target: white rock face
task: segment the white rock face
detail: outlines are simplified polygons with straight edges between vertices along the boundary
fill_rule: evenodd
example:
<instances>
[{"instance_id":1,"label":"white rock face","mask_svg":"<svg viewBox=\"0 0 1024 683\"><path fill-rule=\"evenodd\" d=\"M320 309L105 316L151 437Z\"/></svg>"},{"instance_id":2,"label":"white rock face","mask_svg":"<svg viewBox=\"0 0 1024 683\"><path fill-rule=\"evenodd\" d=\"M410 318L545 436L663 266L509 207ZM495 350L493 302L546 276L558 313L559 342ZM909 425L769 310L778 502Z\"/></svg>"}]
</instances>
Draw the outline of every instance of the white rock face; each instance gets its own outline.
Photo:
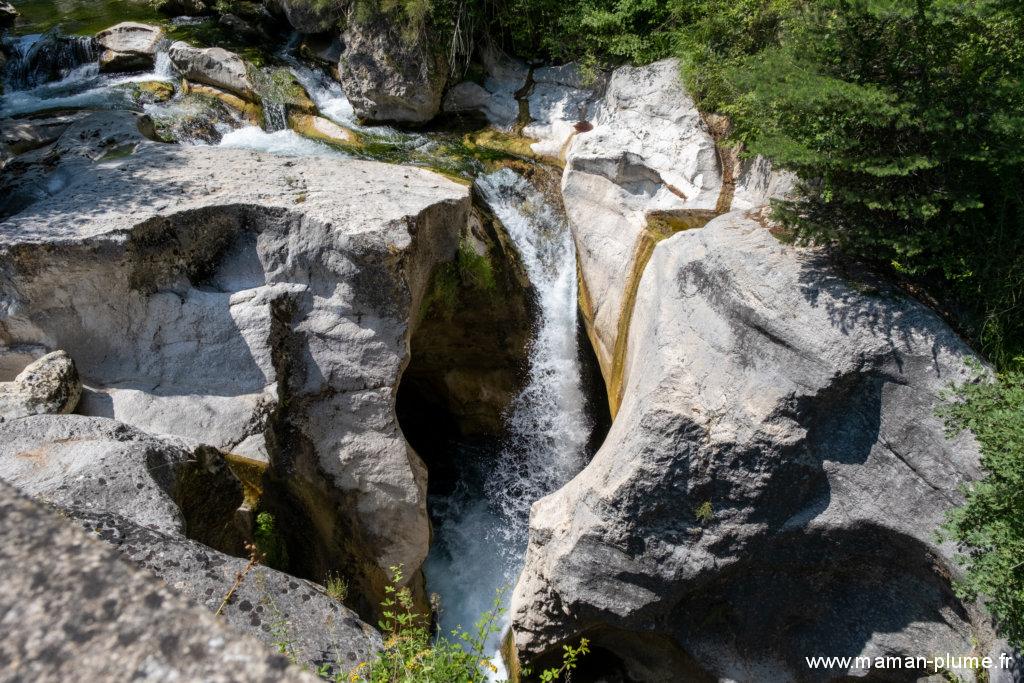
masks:
<instances>
[{"instance_id":1,"label":"white rock face","mask_svg":"<svg viewBox=\"0 0 1024 683\"><path fill-rule=\"evenodd\" d=\"M987 618L954 597L949 581L958 571L950 546L936 544L934 534L947 510L961 500L960 485L979 475L977 447L967 435L948 442L935 412L942 388L970 377L970 349L929 309L876 283L848 284L817 254L782 245L757 221L737 211L659 243L640 283L625 364L625 398L607 439L589 466L566 487L534 504L527 564L513 596L514 633L519 651L531 657L585 634L621 657L636 680L832 680L848 671L808 672L803 657L814 652L865 655L966 652L995 646Z\"/></svg>"},{"instance_id":2,"label":"white rock face","mask_svg":"<svg viewBox=\"0 0 1024 683\"><path fill-rule=\"evenodd\" d=\"M255 101L257 97L248 66L242 58L235 54L221 48L209 48L203 49L191 47L186 43L179 41L172 44L168 54L175 67L186 79L224 90L250 101Z\"/></svg>"},{"instance_id":3,"label":"white rock face","mask_svg":"<svg viewBox=\"0 0 1024 683\"><path fill-rule=\"evenodd\" d=\"M130 71L143 71L153 67L157 50L164 37L164 33L159 27L133 22L123 22L96 34L96 43L104 49L99 59L101 71L109 72Z\"/></svg>"},{"instance_id":4,"label":"white rock face","mask_svg":"<svg viewBox=\"0 0 1024 683\"><path fill-rule=\"evenodd\" d=\"M82 385L73 361L63 350L47 354L30 364L11 382L0 382L0 422L32 415L47 414L63 414L72 412L78 404L82 389Z\"/></svg>"},{"instance_id":5,"label":"white rock face","mask_svg":"<svg viewBox=\"0 0 1024 683\"><path fill-rule=\"evenodd\" d=\"M0 225L0 345L34 344L68 350L90 389L81 412L123 421L152 433L172 434L256 457L264 452L304 496L336 546L323 546L359 567L352 590L372 600L387 567L401 562L412 575L427 553L424 467L403 437L394 414L395 392L407 358L411 322L434 264L452 257L469 209L469 189L427 171L369 162L275 157L249 151L139 143L133 156L96 162L70 151L76 141L95 145L120 116L102 113L72 126L57 144L69 147L66 164L38 182L54 192Z\"/></svg>"},{"instance_id":6,"label":"white rock face","mask_svg":"<svg viewBox=\"0 0 1024 683\"><path fill-rule=\"evenodd\" d=\"M531 146L535 153L558 159L564 158L566 147L576 131L576 124L591 119L604 84L600 79L593 83L587 83L580 68L575 63L558 66L538 68L533 73L533 84L528 94L529 113L531 121L523 130L524 135L539 140Z\"/></svg>"},{"instance_id":7,"label":"white rock face","mask_svg":"<svg viewBox=\"0 0 1024 683\"><path fill-rule=\"evenodd\" d=\"M648 255L652 238L645 238L651 212L708 215L715 210L722 190L722 173L714 140L681 82L677 60L665 60L642 68L623 67L614 72L593 119L593 130L577 134L568 147L562 185L563 198L575 236L588 304L585 311L591 338L609 385L622 315L631 304L629 291L639 277L644 248Z\"/></svg>"}]
</instances>

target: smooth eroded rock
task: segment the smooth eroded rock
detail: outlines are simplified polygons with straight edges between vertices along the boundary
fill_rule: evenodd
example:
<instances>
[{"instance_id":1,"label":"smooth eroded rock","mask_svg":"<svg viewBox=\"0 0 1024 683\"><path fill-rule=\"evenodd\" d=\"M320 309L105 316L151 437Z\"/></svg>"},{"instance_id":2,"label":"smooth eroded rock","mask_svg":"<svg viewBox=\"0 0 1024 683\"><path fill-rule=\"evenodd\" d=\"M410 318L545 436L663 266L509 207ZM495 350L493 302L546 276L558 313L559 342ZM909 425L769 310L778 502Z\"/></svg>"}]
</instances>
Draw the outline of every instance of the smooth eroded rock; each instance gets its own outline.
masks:
<instances>
[{"instance_id":1,"label":"smooth eroded rock","mask_svg":"<svg viewBox=\"0 0 1024 683\"><path fill-rule=\"evenodd\" d=\"M960 486L979 475L977 446L969 435L947 440L935 410L943 388L972 376L973 352L934 312L881 283L845 281L821 254L783 245L756 219L736 211L659 243L640 283L625 362L623 403L607 439L591 464L566 487L534 504L526 566L513 596L514 641L528 660L584 635L621 659L636 680L830 680L854 673L841 668L808 670L803 657L810 655L907 655L988 652L997 647L988 617L955 596L950 582L959 572L951 546L937 544L935 534L947 510L961 501Z\"/></svg>"},{"instance_id":2,"label":"smooth eroded rock","mask_svg":"<svg viewBox=\"0 0 1024 683\"><path fill-rule=\"evenodd\" d=\"M179 41L172 44L168 52L171 60L183 78L227 91L249 101L255 101L257 97L249 68L245 61L236 54L220 48L194 48L183 42Z\"/></svg>"},{"instance_id":3,"label":"smooth eroded rock","mask_svg":"<svg viewBox=\"0 0 1024 683\"><path fill-rule=\"evenodd\" d=\"M74 361L65 351L55 351L40 358L29 365L11 382L0 382L0 422L34 415L71 413L78 404L82 389L82 385Z\"/></svg>"},{"instance_id":4,"label":"smooth eroded rock","mask_svg":"<svg viewBox=\"0 0 1024 683\"><path fill-rule=\"evenodd\" d=\"M92 150L114 131L138 121L133 115L103 113L77 123L56 143L63 163L23 177L49 193L0 224L0 341L7 346L45 343L68 349L90 389L79 412L119 420L151 433L175 435L270 462L293 515L315 536L301 568L306 575L323 576L329 568L348 566L356 605L370 615L380 600L388 566L402 563L413 581L429 543L423 464L404 440L394 412L396 389L409 356L409 338L434 266L453 257L470 207L469 189L426 170L346 159L277 157L245 150L161 145L136 137L134 154L96 162Z\"/></svg>"},{"instance_id":5,"label":"smooth eroded rock","mask_svg":"<svg viewBox=\"0 0 1024 683\"><path fill-rule=\"evenodd\" d=\"M98 33L95 38L98 45L103 49L99 60L101 72L119 72L144 71L153 68L157 50L164 37L163 31L160 27L133 22L123 22Z\"/></svg>"}]
</instances>

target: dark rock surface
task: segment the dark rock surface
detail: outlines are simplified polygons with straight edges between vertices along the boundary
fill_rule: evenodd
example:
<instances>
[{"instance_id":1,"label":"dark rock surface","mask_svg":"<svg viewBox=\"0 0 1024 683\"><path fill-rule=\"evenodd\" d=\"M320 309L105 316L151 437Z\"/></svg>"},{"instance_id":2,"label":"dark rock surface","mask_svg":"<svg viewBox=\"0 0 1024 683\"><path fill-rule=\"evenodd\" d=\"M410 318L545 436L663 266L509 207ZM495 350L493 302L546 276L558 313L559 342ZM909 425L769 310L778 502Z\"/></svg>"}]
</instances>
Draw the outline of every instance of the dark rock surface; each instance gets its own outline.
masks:
<instances>
[{"instance_id":1,"label":"dark rock surface","mask_svg":"<svg viewBox=\"0 0 1024 683\"><path fill-rule=\"evenodd\" d=\"M287 658L234 631L205 610L179 596L153 576L124 562L118 552L55 513L17 494L7 484L0 482L0 619L0 681L81 681L168 680L249 683L290 681L311 682L317 679L289 665Z\"/></svg>"}]
</instances>

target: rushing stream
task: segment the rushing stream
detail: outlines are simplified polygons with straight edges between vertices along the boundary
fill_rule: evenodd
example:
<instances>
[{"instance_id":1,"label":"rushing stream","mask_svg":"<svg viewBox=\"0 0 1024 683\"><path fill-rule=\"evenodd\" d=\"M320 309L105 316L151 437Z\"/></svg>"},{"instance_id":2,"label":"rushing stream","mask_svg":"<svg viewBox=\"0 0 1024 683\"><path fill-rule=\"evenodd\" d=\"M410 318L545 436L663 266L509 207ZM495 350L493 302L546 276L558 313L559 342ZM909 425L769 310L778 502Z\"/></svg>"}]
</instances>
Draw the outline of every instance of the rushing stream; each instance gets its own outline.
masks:
<instances>
[{"instance_id":1,"label":"rushing stream","mask_svg":"<svg viewBox=\"0 0 1024 683\"><path fill-rule=\"evenodd\" d=\"M429 590L441 598L440 624L445 633L458 626L468 629L492 606L497 590L513 586L521 569L527 542L529 509L533 502L563 485L584 467L593 426L586 412L578 338L576 260L573 242L564 215L529 180L506 167L474 178L480 194L504 226L535 289L539 316L530 346L527 382L504 416L506 431L496 446L457 445L460 471L453 492L429 501L435 525L434 544L424 568ZM176 76L163 48L151 73L109 77L98 72L93 48L83 39L46 34L15 38L13 55L6 70L6 93L0 101L0 116L13 116L54 109L130 109L150 114L164 133L180 144L239 147L292 156L351 156L350 152L303 137L288 128L284 107L267 106L265 127L258 127L214 101L177 94L171 101L143 103L134 98L130 85L147 81L175 82ZM320 70L302 63L287 46L276 56L307 91L322 116L355 131L377 144L385 143L425 166L446 143L438 133L406 133L384 127L360 127L339 84ZM501 634L494 634L488 644L497 666Z\"/></svg>"},{"instance_id":2,"label":"rushing stream","mask_svg":"<svg viewBox=\"0 0 1024 683\"><path fill-rule=\"evenodd\" d=\"M461 466L455 492L431 503L436 522L435 540L425 567L428 589L441 597L441 629L471 629L479 615L490 608L498 590L512 587L521 569L528 538L529 509L533 502L561 487L585 466L586 450L593 426L586 413L577 336L577 289L575 248L565 219L532 184L508 168L477 179L477 185L489 206L505 226L537 293L539 318L530 350L527 383L508 410L504 443L497 453L472 445L465 446L457 459ZM500 632L489 642L500 670Z\"/></svg>"}]
</instances>

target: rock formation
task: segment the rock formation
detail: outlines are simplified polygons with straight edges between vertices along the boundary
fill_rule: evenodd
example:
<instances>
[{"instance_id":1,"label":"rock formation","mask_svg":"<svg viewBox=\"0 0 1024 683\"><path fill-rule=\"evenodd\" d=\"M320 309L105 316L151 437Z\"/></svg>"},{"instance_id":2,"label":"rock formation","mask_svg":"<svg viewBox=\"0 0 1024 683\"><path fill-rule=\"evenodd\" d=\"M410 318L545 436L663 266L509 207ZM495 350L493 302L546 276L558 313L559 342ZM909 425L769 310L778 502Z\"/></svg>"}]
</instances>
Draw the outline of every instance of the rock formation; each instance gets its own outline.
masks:
<instances>
[{"instance_id":1,"label":"rock formation","mask_svg":"<svg viewBox=\"0 0 1024 683\"><path fill-rule=\"evenodd\" d=\"M61 151L59 164L11 178L8 192L34 202L0 225L1 344L6 348L27 344L64 349L74 359L88 389L79 412L111 418L155 434L173 434L256 460L269 460L276 512L309 532L295 543L312 550L295 552L296 571L315 578L337 569L350 578L359 608L371 614L381 595L387 566L403 564L414 581L428 545L424 468L401 434L393 409L415 317L435 263L452 258L468 215L468 189L427 171L356 161L295 160L245 151L157 145L127 131L141 121L129 114L97 114L72 125L53 148ZM111 144L132 152L102 161ZM18 186L19 182L48 189L44 197Z\"/></svg>"},{"instance_id":2,"label":"rock formation","mask_svg":"<svg viewBox=\"0 0 1024 683\"><path fill-rule=\"evenodd\" d=\"M158 27L132 22L124 22L105 30L96 35L96 42L103 50L99 58L100 70L104 72L121 72L144 71L153 68L157 49L164 37L163 31Z\"/></svg>"},{"instance_id":3,"label":"rock formation","mask_svg":"<svg viewBox=\"0 0 1024 683\"><path fill-rule=\"evenodd\" d=\"M349 0L280 0L280 6L288 21L298 32L309 34L316 34L325 33L337 27L344 18L350 4Z\"/></svg>"},{"instance_id":4,"label":"rock formation","mask_svg":"<svg viewBox=\"0 0 1024 683\"><path fill-rule=\"evenodd\" d=\"M57 351L46 355L27 366L11 382L0 382L0 422L31 415L48 414L61 414L73 412L78 403L83 388L73 361L65 352Z\"/></svg>"},{"instance_id":5,"label":"rock formation","mask_svg":"<svg viewBox=\"0 0 1024 683\"><path fill-rule=\"evenodd\" d=\"M131 679L200 680L217 683L242 680L267 683L285 681L312 683L318 679L288 664L287 658L228 628L205 610L183 599L148 573L125 563L118 552L68 521L15 493L7 484L0 482L0 582L0 624L6 636L0 641L0 656L5 680L127 680Z\"/></svg>"},{"instance_id":6,"label":"rock formation","mask_svg":"<svg viewBox=\"0 0 1024 683\"><path fill-rule=\"evenodd\" d=\"M369 659L380 646L380 636L317 586L262 565L246 567L248 560L231 555L245 555L244 541L252 539L251 514L241 482L233 475L223 455L208 446L173 437L156 437L109 418L46 415L9 421L0 426L0 477L34 498L46 502L118 548L127 559L159 576L172 588L215 613L218 609L237 630L251 632L269 645L286 640L295 660L318 667L326 662L346 671ZM245 578L235 586L239 573Z\"/></svg>"},{"instance_id":7,"label":"rock formation","mask_svg":"<svg viewBox=\"0 0 1024 683\"><path fill-rule=\"evenodd\" d=\"M659 243L640 281L624 365L623 402L607 439L589 466L563 489L534 505L527 562L513 597L515 643L528 660L583 635L620 658L637 680L826 680L851 673L844 670L808 671L804 656L986 652L996 645L987 617L955 597L949 582L957 571L951 549L933 537L947 509L961 501L960 486L978 475L977 448L967 436L948 442L934 410L944 387L971 376L972 352L932 311L878 282L847 280L820 254L783 245L756 219L738 211Z\"/></svg>"},{"instance_id":8,"label":"rock formation","mask_svg":"<svg viewBox=\"0 0 1024 683\"><path fill-rule=\"evenodd\" d=\"M377 13L365 20L350 12L347 28L342 37L343 49L339 66L340 80L357 116L371 122L388 122L417 125L427 122L439 112L448 74L446 60L433 46L428 28L411 37L402 29L400 20L385 13Z\"/></svg>"},{"instance_id":9,"label":"rock formation","mask_svg":"<svg viewBox=\"0 0 1024 683\"><path fill-rule=\"evenodd\" d=\"M257 97L249 68L245 62L237 55L221 48L194 48L183 42L179 41L172 44L169 50L169 55L175 67L183 77L189 80L233 93L244 100L255 101Z\"/></svg>"}]
</instances>

